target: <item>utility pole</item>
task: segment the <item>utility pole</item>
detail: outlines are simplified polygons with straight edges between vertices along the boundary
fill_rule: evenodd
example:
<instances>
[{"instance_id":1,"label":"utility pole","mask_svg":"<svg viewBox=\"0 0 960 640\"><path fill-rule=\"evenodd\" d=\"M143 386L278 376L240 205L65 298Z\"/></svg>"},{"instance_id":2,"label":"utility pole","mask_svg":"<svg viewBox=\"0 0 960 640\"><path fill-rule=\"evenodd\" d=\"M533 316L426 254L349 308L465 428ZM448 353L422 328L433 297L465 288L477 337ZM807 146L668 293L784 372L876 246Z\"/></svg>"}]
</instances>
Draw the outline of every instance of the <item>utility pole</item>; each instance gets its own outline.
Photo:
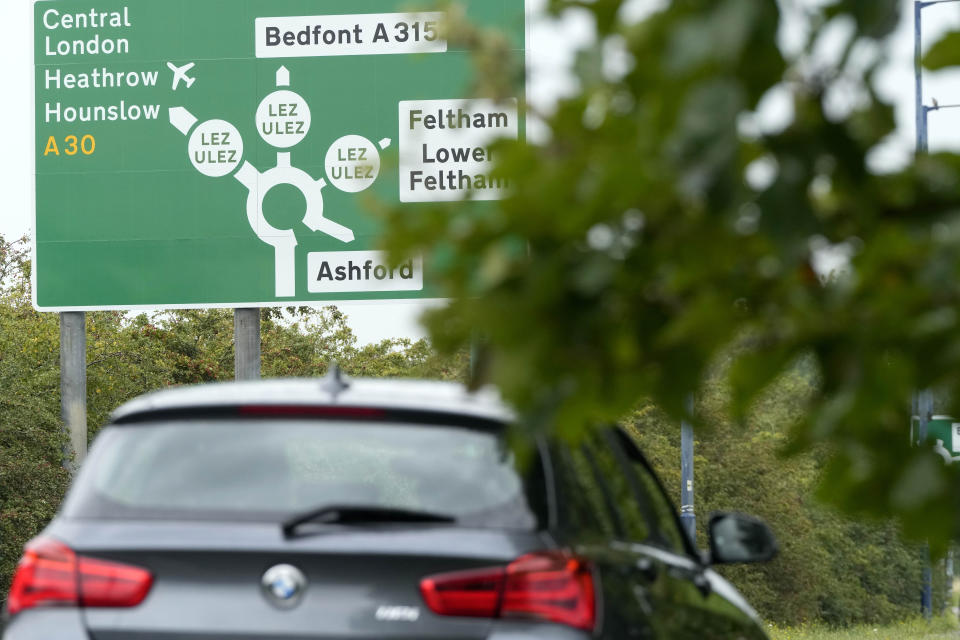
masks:
<instances>
[{"instance_id":1,"label":"utility pole","mask_svg":"<svg viewBox=\"0 0 960 640\"><path fill-rule=\"evenodd\" d=\"M63 422L63 429L69 441L63 448L63 467L74 474L85 458L87 449L86 373L86 353L85 312L61 312L60 317L60 360L61 390L61 415Z\"/></svg>"},{"instance_id":2,"label":"utility pole","mask_svg":"<svg viewBox=\"0 0 960 640\"><path fill-rule=\"evenodd\" d=\"M682 420L681 427L681 500L680 514L681 522L692 543L696 546L697 539L696 534L696 521L694 501L694 432L692 424L686 420ZM692 415L694 408L693 395L687 399L687 410Z\"/></svg>"},{"instance_id":3,"label":"utility pole","mask_svg":"<svg viewBox=\"0 0 960 640\"><path fill-rule=\"evenodd\" d=\"M914 0L914 36L915 104L916 132L916 150L919 155L928 152L928 112L946 109L960 108L960 104L953 104L939 105L935 99L932 106L926 106L923 102L922 57L922 10L928 6L960 2L960 0Z\"/></svg>"},{"instance_id":4,"label":"utility pole","mask_svg":"<svg viewBox=\"0 0 960 640\"><path fill-rule=\"evenodd\" d=\"M924 105L922 69L922 10L930 5L953 3L960 0L914 0L914 33L915 39L914 56L915 78L916 151L918 156L927 153L929 148L928 131L928 116L930 111L960 107L958 104L940 105L934 99L932 108ZM916 419L918 425L917 446L927 446L928 423L934 412L934 400L932 391L925 390L914 393L912 416ZM932 572L930 558L929 545L925 545L925 564L922 573L922 583L921 606L924 617L929 621L932 616Z\"/></svg>"},{"instance_id":5,"label":"utility pole","mask_svg":"<svg viewBox=\"0 0 960 640\"><path fill-rule=\"evenodd\" d=\"M914 402L918 427L918 446L925 446L927 442L928 424L934 412L934 402L933 393L928 390L915 393ZM932 616L932 574L929 545L924 546L924 564L922 575L921 607L923 616L929 621Z\"/></svg>"},{"instance_id":6,"label":"utility pole","mask_svg":"<svg viewBox=\"0 0 960 640\"><path fill-rule=\"evenodd\" d=\"M236 308L234 314L235 379L239 381L244 380L255 380L261 378L261 346L260 323L260 308Z\"/></svg>"},{"instance_id":7,"label":"utility pole","mask_svg":"<svg viewBox=\"0 0 960 640\"><path fill-rule=\"evenodd\" d=\"M927 131L927 110L923 103L922 64L922 10L927 4L919 0L914 1L914 17L915 27L914 31L915 41L914 54L915 84L916 148L917 154L926 153L928 148Z\"/></svg>"}]
</instances>

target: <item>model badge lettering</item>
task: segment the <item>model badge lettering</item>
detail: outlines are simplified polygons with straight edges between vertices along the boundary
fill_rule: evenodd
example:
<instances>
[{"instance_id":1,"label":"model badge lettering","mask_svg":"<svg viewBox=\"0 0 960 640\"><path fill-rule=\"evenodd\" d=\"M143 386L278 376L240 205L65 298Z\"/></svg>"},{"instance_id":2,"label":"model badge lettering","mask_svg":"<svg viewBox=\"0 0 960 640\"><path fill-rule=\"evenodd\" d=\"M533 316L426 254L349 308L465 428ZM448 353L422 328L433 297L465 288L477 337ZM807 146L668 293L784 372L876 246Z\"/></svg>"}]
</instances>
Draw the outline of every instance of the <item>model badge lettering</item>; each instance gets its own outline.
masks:
<instances>
[{"instance_id":1,"label":"model badge lettering","mask_svg":"<svg viewBox=\"0 0 960 640\"><path fill-rule=\"evenodd\" d=\"M375 619L379 621L408 622L414 622L418 620L420 616L420 611L418 607L402 606L380 606L375 613Z\"/></svg>"}]
</instances>

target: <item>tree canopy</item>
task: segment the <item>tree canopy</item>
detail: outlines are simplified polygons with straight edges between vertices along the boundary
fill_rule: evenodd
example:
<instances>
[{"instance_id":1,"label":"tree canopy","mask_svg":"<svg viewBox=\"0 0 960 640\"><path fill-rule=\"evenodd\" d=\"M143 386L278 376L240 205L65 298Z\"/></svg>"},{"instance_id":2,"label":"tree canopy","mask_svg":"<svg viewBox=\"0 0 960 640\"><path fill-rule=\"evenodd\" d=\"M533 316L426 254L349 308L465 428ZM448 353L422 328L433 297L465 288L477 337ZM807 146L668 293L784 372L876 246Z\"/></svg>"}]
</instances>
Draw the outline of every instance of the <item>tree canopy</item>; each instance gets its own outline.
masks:
<instances>
[{"instance_id":1,"label":"tree canopy","mask_svg":"<svg viewBox=\"0 0 960 640\"><path fill-rule=\"evenodd\" d=\"M810 368L816 390L797 411L788 449L810 449L825 441L832 445L820 493L850 512L898 515L911 535L930 538L939 549L960 530L960 502L955 472L925 448L909 447L911 394L917 389L938 389L954 416L960 393L960 158L945 154L918 157L904 169L880 171L872 156L895 128L893 108L878 95L872 82L884 60L883 49L906 4L898 0L837 0L813 3L787 0L675 0L638 19L625 0L550 0L549 11L584 13L594 25L594 40L579 52L573 69L580 89L541 118L545 140L500 143L498 170L511 177L513 191L495 206L470 201L391 212L387 241L395 257L422 253L453 303L426 316L434 344L452 353L483 337L477 382L494 381L534 425L569 433L625 415L644 397L677 419L688 394L699 391L719 362L726 362L727 414L741 423L772 384L798 366ZM495 97L509 96L521 64L495 34L472 31L465 37L476 49L480 71L477 93ZM960 63L960 35L933 46L927 60L931 67ZM786 123L773 127L757 116L766 101L779 98L788 103ZM824 251L849 257L843 270L830 275L816 269ZM787 29L801 41L784 46Z\"/></svg>"}]
</instances>

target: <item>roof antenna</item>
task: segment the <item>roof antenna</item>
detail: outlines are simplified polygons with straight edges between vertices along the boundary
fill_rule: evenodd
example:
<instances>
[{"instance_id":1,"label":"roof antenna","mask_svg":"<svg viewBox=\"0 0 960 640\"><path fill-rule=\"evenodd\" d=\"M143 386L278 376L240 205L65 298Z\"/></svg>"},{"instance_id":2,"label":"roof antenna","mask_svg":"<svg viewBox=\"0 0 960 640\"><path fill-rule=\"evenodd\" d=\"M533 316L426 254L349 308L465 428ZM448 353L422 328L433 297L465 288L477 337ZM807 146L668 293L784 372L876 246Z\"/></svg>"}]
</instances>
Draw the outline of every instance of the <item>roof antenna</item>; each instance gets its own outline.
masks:
<instances>
[{"instance_id":1,"label":"roof antenna","mask_svg":"<svg viewBox=\"0 0 960 640\"><path fill-rule=\"evenodd\" d=\"M327 373L322 380L321 384L321 388L331 394L334 400L342 393L350 388L350 384L337 362L331 362Z\"/></svg>"}]
</instances>

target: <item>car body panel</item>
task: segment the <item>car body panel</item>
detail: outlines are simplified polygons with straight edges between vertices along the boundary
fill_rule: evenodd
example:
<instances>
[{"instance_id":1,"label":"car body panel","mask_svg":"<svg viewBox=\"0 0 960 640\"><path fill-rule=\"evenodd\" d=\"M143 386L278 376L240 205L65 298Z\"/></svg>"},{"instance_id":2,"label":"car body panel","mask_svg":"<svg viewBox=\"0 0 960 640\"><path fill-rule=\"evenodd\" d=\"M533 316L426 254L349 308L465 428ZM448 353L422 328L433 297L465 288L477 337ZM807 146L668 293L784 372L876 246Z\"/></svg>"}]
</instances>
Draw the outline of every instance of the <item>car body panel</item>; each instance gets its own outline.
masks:
<instances>
[{"instance_id":1,"label":"car body panel","mask_svg":"<svg viewBox=\"0 0 960 640\"><path fill-rule=\"evenodd\" d=\"M124 422L140 416L185 409L196 411L226 407L257 405L262 406L298 406L363 407L427 412L488 420L501 423L511 423L515 418L514 413L502 402L498 393L492 389L487 388L472 392L457 384L427 381L358 379L350 381L349 387L336 393L316 379L285 379L268 381L215 383L154 392L129 401L114 411L111 417L111 422Z\"/></svg>"},{"instance_id":2,"label":"car body panel","mask_svg":"<svg viewBox=\"0 0 960 640\"><path fill-rule=\"evenodd\" d=\"M66 543L81 555L146 567L157 576L148 598L139 606L131 609L85 609L84 620L95 639L213 638L486 638L494 621L434 616L425 606L419 591L420 581L428 575L504 565L526 553L544 548L544 540L535 533L498 530L471 530L439 525L420 526L384 525L376 526L310 525L292 539L285 539L278 525L263 523L155 522L108 522L74 520L56 522L47 533ZM285 563L300 569L308 580L302 601L289 611L272 604L261 588L261 578L270 567ZM377 619L379 609L398 606L417 611L417 620Z\"/></svg>"},{"instance_id":3,"label":"car body panel","mask_svg":"<svg viewBox=\"0 0 960 640\"><path fill-rule=\"evenodd\" d=\"M56 519L44 533L63 541L79 552L97 555L112 551L135 551L161 544L166 549L189 551L243 551L253 549L284 553L334 553L351 554L375 552L379 553L467 558L478 561L494 559L509 561L543 544L543 536L529 532L494 529L469 529L439 525L419 525L415 527L392 524L353 527L346 525L309 525L292 538L284 538L279 524L260 522L239 522L223 523L204 521L175 522L146 520L134 521L65 520Z\"/></svg>"},{"instance_id":4,"label":"car body panel","mask_svg":"<svg viewBox=\"0 0 960 640\"><path fill-rule=\"evenodd\" d=\"M526 621L513 621L499 620L495 623L487 640L588 640L593 637L590 633L555 624L545 624Z\"/></svg>"},{"instance_id":5,"label":"car body panel","mask_svg":"<svg viewBox=\"0 0 960 640\"><path fill-rule=\"evenodd\" d=\"M672 583L671 595L673 606L669 614L672 624L674 637L707 640L723 640L735 637L740 640L761 639L765 637L760 622L755 613L749 606L741 608L745 602L741 596L738 602L730 598L736 591L725 579L696 561L644 545L634 545L642 552L658 558L666 568L667 577Z\"/></svg>"}]
</instances>

